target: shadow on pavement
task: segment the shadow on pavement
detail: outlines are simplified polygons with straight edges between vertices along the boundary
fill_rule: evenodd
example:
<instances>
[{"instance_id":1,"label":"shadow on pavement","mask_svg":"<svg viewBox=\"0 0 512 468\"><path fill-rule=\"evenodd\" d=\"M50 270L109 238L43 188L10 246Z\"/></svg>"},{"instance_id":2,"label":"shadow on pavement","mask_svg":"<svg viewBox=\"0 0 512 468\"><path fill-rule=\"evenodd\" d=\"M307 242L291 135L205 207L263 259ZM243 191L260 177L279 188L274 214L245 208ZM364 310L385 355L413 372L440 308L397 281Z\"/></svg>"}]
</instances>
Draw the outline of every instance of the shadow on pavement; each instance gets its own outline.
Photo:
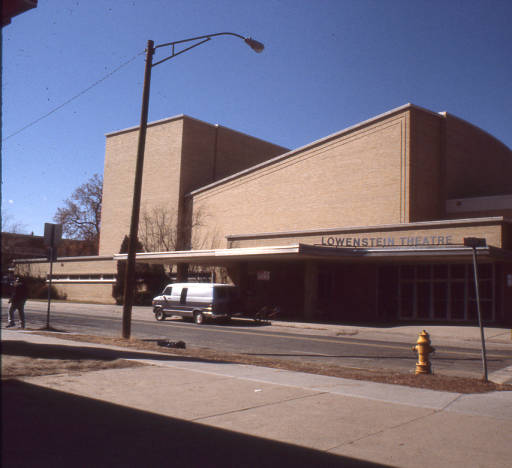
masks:
<instances>
[{"instance_id":1,"label":"shadow on pavement","mask_svg":"<svg viewBox=\"0 0 512 468\"><path fill-rule=\"evenodd\" d=\"M83 359L107 361L111 361L119 359L145 359L165 361L183 361L206 362L213 362L213 361L171 354L162 354L147 352L140 352L128 350L118 350L100 347L101 346L86 347L37 343L32 343L24 341L10 340L0 342L0 350L2 355L8 355L21 356L45 359L79 360ZM223 363L223 361L214 361L217 365Z\"/></svg>"},{"instance_id":2,"label":"shadow on pavement","mask_svg":"<svg viewBox=\"0 0 512 468\"><path fill-rule=\"evenodd\" d=\"M254 318L247 316L242 316L238 317L232 316L229 320L209 321L206 323L209 325L215 325L223 327L232 327L257 328L272 325L271 321L255 321ZM185 318L180 318L174 317L172 318L168 318L163 322L191 322L191 319Z\"/></svg>"},{"instance_id":3,"label":"shadow on pavement","mask_svg":"<svg viewBox=\"0 0 512 468\"><path fill-rule=\"evenodd\" d=\"M384 466L350 458L328 454L324 452L220 429L61 392L14 380L7 380L2 383L2 466L32 467L37 466L113 467L168 466L184 467L215 466L265 467L288 466L318 466L371 467Z\"/></svg>"}]
</instances>

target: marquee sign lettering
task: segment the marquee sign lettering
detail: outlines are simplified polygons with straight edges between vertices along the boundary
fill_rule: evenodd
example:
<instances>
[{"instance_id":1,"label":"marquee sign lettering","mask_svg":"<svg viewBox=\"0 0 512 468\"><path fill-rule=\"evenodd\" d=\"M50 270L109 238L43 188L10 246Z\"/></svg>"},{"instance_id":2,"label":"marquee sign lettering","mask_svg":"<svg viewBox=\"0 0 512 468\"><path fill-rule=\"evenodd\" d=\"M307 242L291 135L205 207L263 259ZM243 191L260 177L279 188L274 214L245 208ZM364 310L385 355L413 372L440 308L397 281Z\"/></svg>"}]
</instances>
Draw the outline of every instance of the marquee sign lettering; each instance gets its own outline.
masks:
<instances>
[{"instance_id":1,"label":"marquee sign lettering","mask_svg":"<svg viewBox=\"0 0 512 468\"><path fill-rule=\"evenodd\" d=\"M453 243L453 239L451 235L442 236L440 235L433 235L429 236L411 236L389 237L352 237L322 236L321 241L321 246L340 247L375 247L398 246L412 246L435 245L448 245Z\"/></svg>"}]
</instances>

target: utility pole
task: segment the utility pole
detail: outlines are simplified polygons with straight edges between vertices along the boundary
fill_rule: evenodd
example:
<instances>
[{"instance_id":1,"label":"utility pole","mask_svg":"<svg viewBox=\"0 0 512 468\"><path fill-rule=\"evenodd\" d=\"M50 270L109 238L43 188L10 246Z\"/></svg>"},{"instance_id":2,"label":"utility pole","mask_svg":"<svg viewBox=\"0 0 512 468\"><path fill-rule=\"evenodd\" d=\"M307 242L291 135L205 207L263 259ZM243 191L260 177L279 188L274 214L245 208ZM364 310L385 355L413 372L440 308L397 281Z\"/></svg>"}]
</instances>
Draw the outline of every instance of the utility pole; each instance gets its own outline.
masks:
<instances>
[{"instance_id":1,"label":"utility pole","mask_svg":"<svg viewBox=\"0 0 512 468\"><path fill-rule=\"evenodd\" d=\"M150 86L152 63L152 59L154 52L154 41L148 40L146 52L146 61L143 90L142 103L136 164L132 210L128 249L127 266L126 270L123 302L122 333L123 338L130 338L131 332L131 315L133 303L135 280L135 264L136 248L138 244L138 230L142 181L144 158L145 144L147 128Z\"/></svg>"},{"instance_id":2,"label":"utility pole","mask_svg":"<svg viewBox=\"0 0 512 468\"><path fill-rule=\"evenodd\" d=\"M154 46L153 40L148 40L146 52L146 61L143 90L141 116L139 130L139 136L136 163L131 219L126 272L124 282L122 328L122 338L130 338L131 332L131 316L134 294L136 286L135 281L135 265L139 218L145 146L147 127L151 73L152 67L171 59L209 41L214 37L223 36L233 36L241 39L256 53L262 52L264 48L263 44L249 37L230 32L222 32L161 44ZM163 59L153 63L153 56L156 49L163 47L171 47L171 54ZM193 42L195 43L181 50L176 51L175 46Z\"/></svg>"}]
</instances>

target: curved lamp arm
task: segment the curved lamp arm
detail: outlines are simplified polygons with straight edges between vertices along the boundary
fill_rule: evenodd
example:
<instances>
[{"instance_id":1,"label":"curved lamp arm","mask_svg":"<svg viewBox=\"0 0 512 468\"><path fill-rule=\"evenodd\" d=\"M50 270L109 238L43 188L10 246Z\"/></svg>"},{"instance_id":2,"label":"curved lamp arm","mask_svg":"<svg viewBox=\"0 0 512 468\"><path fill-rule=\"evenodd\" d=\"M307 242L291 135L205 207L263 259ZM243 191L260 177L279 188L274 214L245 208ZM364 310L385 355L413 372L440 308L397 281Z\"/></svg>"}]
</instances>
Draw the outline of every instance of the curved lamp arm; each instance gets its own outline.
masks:
<instances>
[{"instance_id":1,"label":"curved lamp arm","mask_svg":"<svg viewBox=\"0 0 512 468\"><path fill-rule=\"evenodd\" d=\"M153 50L163 47L171 46L172 50L171 55L151 65L153 67L170 59L202 44L210 40L214 37L224 35L228 35L240 38L253 50L257 53L261 53L264 49L264 44L249 37L245 37L239 34L230 32L220 32L222 33L217 33L199 36L157 45L153 47ZM200 41L188 47L177 52L175 50L175 45L186 43L194 41Z\"/></svg>"}]
</instances>

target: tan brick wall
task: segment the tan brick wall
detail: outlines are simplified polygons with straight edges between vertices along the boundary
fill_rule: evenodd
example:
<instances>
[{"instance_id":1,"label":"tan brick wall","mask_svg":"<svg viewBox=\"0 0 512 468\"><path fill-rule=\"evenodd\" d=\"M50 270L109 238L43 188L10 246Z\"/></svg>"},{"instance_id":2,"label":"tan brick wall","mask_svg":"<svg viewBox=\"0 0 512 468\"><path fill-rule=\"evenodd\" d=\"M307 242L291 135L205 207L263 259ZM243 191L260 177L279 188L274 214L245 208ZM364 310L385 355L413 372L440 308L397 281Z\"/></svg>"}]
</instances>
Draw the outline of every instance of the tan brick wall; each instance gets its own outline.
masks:
<instances>
[{"instance_id":1,"label":"tan brick wall","mask_svg":"<svg viewBox=\"0 0 512 468\"><path fill-rule=\"evenodd\" d=\"M133 187L138 136L138 129L133 129L113 134L107 136L104 176L102 222L99 255L109 255L119 252L122 240L129 232L133 192ZM182 134L183 119L179 118L149 125L147 130L142 189L141 212L154 206L162 205L176 211L178 207L178 194L180 174Z\"/></svg>"},{"instance_id":2,"label":"tan brick wall","mask_svg":"<svg viewBox=\"0 0 512 468\"><path fill-rule=\"evenodd\" d=\"M202 122L192 119L184 119L183 131L182 165L180 194L183 195L189 192L213 181L215 145L215 137L216 129L214 125L206 125Z\"/></svg>"},{"instance_id":3,"label":"tan brick wall","mask_svg":"<svg viewBox=\"0 0 512 468\"><path fill-rule=\"evenodd\" d=\"M409 141L408 136L409 114L407 110L373 123L322 141L278 161L207 190L195 194L192 201L194 211L201 210L208 213L208 222L200 228L203 232L214 231L222 235L258 232L270 232L301 229L329 228L347 226L407 222L409 218Z\"/></svg>"},{"instance_id":4,"label":"tan brick wall","mask_svg":"<svg viewBox=\"0 0 512 468\"><path fill-rule=\"evenodd\" d=\"M57 261L53 263L53 275L68 274L115 274L117 271L117 263L112 260L94 260L92 261L62 262ZM28 269L27 273L29 273L33 276L43 277L49 273L50 263L19 263L17 267L24 271Z\"/></svg>"},{"instance_id":5,"label":"tan brick wall","mask_svg":"<svg viewBox=\"0 0 512 468\"><path fill-rule=\"evenodd\" d=\"M115 303L112 294L112 284L108 283L64 283L57 280L52 284L60 294L65 294L68 300L87 301L111 304ZM83 275L113 274L117 274L117 264L112 260L100 260L96 261L64 262L54 262L52 276L61 275L74 275L79 274ZM45 277L49 272L50 267L49 263L34 263L30 264L21 264L17 266L17 271L22 274L37 277Z\"/></svg>"},{"instance_id":6,"label":"tan brick wall","mask_svg":"<svg viewBox=\"0 0 512 468\"><path fill-rule=\"evenodd\" d=\"M277 156L281 155L289 151L289 149L232 130L225 127L218 127L217 146L217 152L215 174L215 180L219 180L233 174Z\"/></svg>"},{"instance_id":7,"label":"tan brick wall","mask_svg":"<svg viewBox=\"0 0 512 468\"><path fill-rule=\"evenodd\" d=\"M112 284L89 284L79 283L69 284L55 283L54 285L60 294L65 294L67 300L106 304L114 304L116 303L112 295Z\"/></svg>"},{"instance_id":8,"label":"tan brick wall","mask_svg":"<svg viewBox=\"0 0 512 468\"><path fill-rule=\"evenodd\" d=\"M195 119L188 118L184 119L183 136L182 195L187 193L274 157L286 153L288 149L221 126L206 124Z\"/></svg>"},{"instance_id":9,"label":"tan brick wall","mask_svg":"<svg viewBox=\"0 0 512 468\"><path fill-rule=\"evenodd\" d=\"M445 119L446 131L446 199L512 194L512 151L493 137L482 130L466 122L448 114Z\"/></svg>"},{"instance_id":10,"label":"tan brick wall","mask_svg":"<svg viewBox=\"0 0 512 468\"><path fill-rule=\"evenodd\" d=\"M146 210L150 211L154 207L166 207L172 213L178 213L180 200L185 193L213 182L213 176L220 178L246 168L284 152L284 148L223 127L219 127L184 116L180 116L149 124L147 131L141 201L141 215ZM108 135L106 141L101 237L99 255L108 255L118 253L124 236L128 234L131 214L136 152L138 140L138 127Z\"/></svg>"},{"instance_id":11,"label":"tan brick wall","mask_svg":"<svg viewBox=\"0 0 512 468\"><path fill-rule=\"evenodd\" d=\"M411 113L411 167L410 188L411 192L410 201L410 221L423 221L441 219L444 213L444 201L441 190L443 178L442 165L442 150L441 127L443 119L440 115L422 109L412 108Z\"/></svg>"}]
</instances>

